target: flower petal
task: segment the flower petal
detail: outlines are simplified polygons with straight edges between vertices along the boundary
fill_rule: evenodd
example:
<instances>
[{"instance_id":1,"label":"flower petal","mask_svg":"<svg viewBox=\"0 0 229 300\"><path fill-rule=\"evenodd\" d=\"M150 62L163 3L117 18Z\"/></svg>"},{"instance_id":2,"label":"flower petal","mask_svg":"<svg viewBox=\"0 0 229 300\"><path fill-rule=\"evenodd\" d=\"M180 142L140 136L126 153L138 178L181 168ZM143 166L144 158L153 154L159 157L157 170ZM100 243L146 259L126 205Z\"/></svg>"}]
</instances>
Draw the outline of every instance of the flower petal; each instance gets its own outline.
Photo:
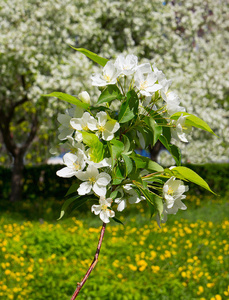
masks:
<instances>
[{"instance_id":1,"label":"flower petal","mask_svg":"<svg viewBox=\"0 0 229 300\"><path fill-rule=\"evenodd\" d=\"M92 205L91 210L91 212L95 214L96 215L98 215L101 211L101 205Z\"/></svg>"},{"instance_id":2,"label":"flower petal","mask_svg":"<svg viewBox=\"0 0 229 300\"><path fill-rule=\"evenodd\" d=\"M106 186L110 183L111 179L111 176L108 174L104 172L103 172L99 174L97 178L96 183L101 186Z\"/></svg>"},{"instance_id":3,"label":"flower petal","mask_svg":"<svg viewBox=\"0 0 229 300\"><path fill-rule=\"evenodd\" d=\"M93 188L92 188L95 193L99 196L105 196L106 194L106 187L102 186L99 186L96 182L93 186Z\"/></svg>"},{"instance_id":4,"label":"flower petal","mask_svg":"<svg viewBox=\"0 0 229 300\"><path fill-rule=\"evenodd\" d=\"M63 168L60 170L59 170L56 172L57 176L65 178L69 178L75 175L76 175L77 171L71 168L65 167Z\"/></svg>"},{"instance_id":5,"label":"flower petal","mask_svg":"<svg viewBox=\"0 0 229 300\"><path fill-rule=\"evenodd\" d=\"M79 195L83 195L87 194L91 191L92 187L92 184L91 183L87 181L88 182L85 182L81 183L78 189L77 190L77 191Z\"/></svg>"}]
</instances>

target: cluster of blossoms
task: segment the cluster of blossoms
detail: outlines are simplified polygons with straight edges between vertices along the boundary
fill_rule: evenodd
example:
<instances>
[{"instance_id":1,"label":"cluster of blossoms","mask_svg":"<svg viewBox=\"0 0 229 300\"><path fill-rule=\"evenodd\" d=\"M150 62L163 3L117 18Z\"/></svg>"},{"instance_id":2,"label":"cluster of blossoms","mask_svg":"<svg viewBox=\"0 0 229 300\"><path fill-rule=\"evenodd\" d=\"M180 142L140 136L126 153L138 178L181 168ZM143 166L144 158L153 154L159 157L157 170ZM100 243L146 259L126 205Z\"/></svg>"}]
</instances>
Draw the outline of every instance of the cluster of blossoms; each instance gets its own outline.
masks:
<instances>
[{"instance_id":1,"label":"cluster of blossoms","mask_svg":"<svg viewBox=\"0 0 229 300\"><path fill-rule=\"evenodd\" d=\"M188 142L186 135L194 126L199 127L200 122L203 129L210 131L207 124L195 116L188 114L180 104L180 100L177 94L170 90L171 80L166 79L165 75L155 65L151 66L150 63L138 64L138 58L133 55L119 55L114 63L100 57L100 64L104 66L101 74L93 74L91 78L93 86L97 86L102 91L96 104L91 106L91 100L89 95L85 90L70 102L76 104L64 114L58 114L58 120L61 125L59 129L59 139L67 144L71 152L64 154L63 161L65 167L57 172L58 176L67 178L75 176L78 184L75 190L75 201L86 200L92 198L98 201L98 205L92 205L91 211L99 216L104 223L108 223L112 217L116 220L113 206L117 204L117 211L121 212L126 208L128 203L135 204L143 200L147 201L152 211L156 212L158 217L158 223L167 221L167 214L176 214L179 209L187 209L181 200L185 199L184 194L188 189L179 178L192 181L193 176L197 184L196 173L188 169L188 178L185 174L187 168L179 167L180 163L179 149L172 143L173 139L178 139L184 142ZM173 156L179 166L164 170L160 165L146 157L136 154L136 149L140 147L146 148L155 144L158 139ZM120 102L116 110L112 109L113 100ZM68 101L65 93L60 99Z\"/></svg>"}]
</instances>

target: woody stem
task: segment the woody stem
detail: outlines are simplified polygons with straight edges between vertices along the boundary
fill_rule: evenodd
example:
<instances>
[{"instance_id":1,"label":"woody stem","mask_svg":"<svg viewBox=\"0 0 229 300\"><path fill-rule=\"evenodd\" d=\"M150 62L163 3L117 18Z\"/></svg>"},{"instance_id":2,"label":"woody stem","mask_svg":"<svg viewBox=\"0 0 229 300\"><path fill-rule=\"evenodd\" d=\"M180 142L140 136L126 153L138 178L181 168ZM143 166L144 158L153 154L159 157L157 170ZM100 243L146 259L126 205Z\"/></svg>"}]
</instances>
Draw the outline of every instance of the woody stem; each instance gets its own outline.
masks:
<instances>
[{"instance_id":1,"label":"woody stem","mask_svg":"<svg viewBox=\"0 0 229 300\"><path fill-rule=\"evenodd\" d=\"M106 223L103 223L102 227L98 244L96 252L93 260L89 268L81 282L77 284L77 287L74 293L71 298L71 300L74 300L76 298L80 291L83 286L88 278L90 274L94 268L98 261L98 257L100 252L101 247L104 235L106 226Z\"/></svg>"}]
</instances>

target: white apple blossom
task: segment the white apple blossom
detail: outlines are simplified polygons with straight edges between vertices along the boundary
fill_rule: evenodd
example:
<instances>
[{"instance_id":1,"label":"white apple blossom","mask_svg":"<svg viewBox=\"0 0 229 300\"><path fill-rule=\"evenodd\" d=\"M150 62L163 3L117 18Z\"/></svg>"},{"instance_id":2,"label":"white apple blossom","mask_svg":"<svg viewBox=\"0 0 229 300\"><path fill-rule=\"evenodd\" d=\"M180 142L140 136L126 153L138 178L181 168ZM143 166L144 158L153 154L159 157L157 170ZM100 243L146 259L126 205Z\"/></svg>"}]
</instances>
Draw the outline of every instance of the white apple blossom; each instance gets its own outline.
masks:
<instances>
[{"instance_id":1,"label":"white apple blossom","mask_svg":"<svg viewBox=\"0 0 229 300\"><path fill-rule=\"evenodd\" d=\"M185 112L186 110L185 108L179 105L180 103L179 98L177 97L172 98L171 95L167 98L166 106L166 110L169 115L172 115L177 112ZM174 92L170 92L170 94L172 93Z\"/></svg>"},{"instance_id":2,"label":"white apple blossom","mask_svg":"<svg viewBox=\"0 0 229 300\"><path fill-rule=\"evenodd\" d=\"M100 86L102 87L107 85L116 84L117 80L120 74L120 72L111 61L108 61L103 69L103 74L93 74L91 77L93 86Z\"/></svg>"},{"instance_id":3,"label":"white apple blossom","mask_svg":"<svg viewBox=\"0 0 229 300\"><path fill-rule=\"evenodd\" d=\"M134 73L137 67L138 60L137 56L133 55L130 54L125 57L124 55L120 54L117 58L114 64L115 67L119 70L120 70L120 74L126 75L126 76L130 75Z\"/></svg>"},{"instance_id":4,"label":"white apple blossom","mask_svg":"<svg viewBox=\"0 0 229 300\"><path fill-rule=\"evenodd\" d=\"M105 196L106 194L106 188L109 183L110 183L111 179L110 175L104 172L99 173L98 169L94 166L93 165L89 165L86 170L87 171L82 172L78 172L77 175L78 179L79 179L84 182L80 184L80 186L77 191L79 195L84 195L90 193L92 189L96 195L101 196Z\"/></svg>"},{"instance_id":5,"label":"white apple blossom","mask_svg":"<svg viewBox=\"0 0 229 300\"><path fill-rule=\"evenodd\" d=\"M111 168L112 163L111 160L112 162L111 158L105 158L101 161L97 163L93 162L90 158L90 157L86 159L86 163L87 161L88 165L92 165L97 168L107 167Z\"/></svg>"},{"instance_id":6,"label":"white apple blossom","mask_svg":"<svg viewBox=\"0 0 229 300\"><path fill-rule=\"evenodd\" d=\"M140 69L137 69L134 76L135 80L135 84L140 93L141 94L145 96L152 96L153 94L154 93L162 88L162 85L158 84L156 84L157 78L156 74L152 72L145 75Z\"/></svg>"},{"instance_id":7,"label":"white apple blossom","mask_svg":"<svg viewBox=\"0 0 229 300\"><path fill-rule=\"evenodd\" d=\"M81 101L85 103L90 104L90 96L87 91L85 91L81 92L78 96L78 97Z\"/></svg>"},{"instance_id":8,"label":"white apple blossom","mask_svg":"<svg viewBox=\"0 0 229 300\"><path fill-rule=\"evenodd\" d=\"M105 223L109 223L110 222L109 218L113 218L115 216L115 212L110 209L113 200L111 199L113 198L105 198L105 196L101 196L99 200L99 205L92 205L91 211L96 215L99 215L100 219Z\"/></svg>"},{"instance_id":9,"label":"white apple blossom","mask_svg":"<svg viewBox=\"0 0 229 300\"><path fill-rule=\"evenodd\" d=\"M96 129L98 130L97 134L99 135L101 134L103 140L109 141L113 139L114 137L114 133L118 131L120 127L119 123L116 120L112 119L108 119L108 116L106 112L102 111L98 113L97 113L96 117L98 121L97 121L96 125Z\"/></svg>"},{"instance_id":10,"label":"white apple blossom","mask_svg":"<svg viewBox=\"0 0 229 300\"><path fill-rule=\"evenodd\" d=\"M115 202L116 203L118 204L117 210L119 211L123 211L126 207L127 205L127 201L131 204L138 203L142 200L146 199L142 196L139 196L135 189L133 189L131 184L125 184L121 190L120 188L121 196L121 197L116 199Z\"/></svg>"},{"instance_id":11,"label":"white apple blossom","mask_svg":"<svg viewBox=\"0 0 229 300\"><path fill-rule=\"evenodd\" d=\"M72 108L66 110L65 114L61 114L59 113L57 118L58 122L62 125L58 128L58 131L61 133L58 135L58 139L63 140L67 139L72 136L75 129L71 126L70 121L73 117L82 117L83 113L83 109L74 105L73 104Z\"/></svg>"},{"instance_id":12,"label":"white apple blossom","mask_svg":"<svg viewBox=\"0 0 229 300\"><path fill-rule=\"evenodd\" d=\"M58 129L60 133L58 136L59 141L60 140L64 140L68 138L69 136L71 137L74 131L74 130L70 124L70 119L71 121L72 117L66 114L58 114L57 120L61 125Z\"/></svg>"},{"instance_id":13,"label":"white apple blossom","mask_svg":"<svg viewBox=\"0 0 229 300\"><path fill-rule=\"evenodd\" d=\"M163 187L163 196L165 200L167 209L172 209L170 208L174 207L175 201L185 199L186 197L186 196L182 194L187 191L188 191L188 186L185 186L181 180L177 180L173 175L171 178L166 181Z\"/></svg>"},{"instance_id":14,"label":"white apple blossom","mask_svg":"<svg viewBox=\"0 0 229 300\"><path fill-rule=\"evenodd\" d=\"M77 176L77 174L85 168L86 164L84 158L85 160L85 156L82 150L80 149L78 149L77 154L70 153L66 153L63 158L63 163L67 166L63 168L55 173L60 177L69 178L73 176Z\"/></svg>"},{"instance_id":15,"label":"white apple blossom","mask_svg":"<svg viewBox=\"0 0 229 300\"><path fill-rule=\"evenodd\" d=\"M172 125L176 127L171 129L172 138L176 140L179 140L183 142L188 143L188 141L186 137L186 134L189 134L192 130L192 126L190 126L185 123L186 119L186 116L182 116L184 115L182 113L181 116L177 119L179 120L172 120Z\"/></svg>"},{"instance_id":16,"label":"white apple blossom","mask_svg":"<svg viewBox=\"0 0 229 300\"><path fill-rule=\"evenodd\" d=\"M189 187L184 185L182 180L178 180L173 176L168 180L166 181L163 187L163 196L165 200L163 207L162 217L161 222L164 223L167 221L167 215L170 214L176 214L178 210L178 209L185 210L188 208L185 205L181 200L185 199L187 197L186 196L182 194L187 191L188 191ZM157 218L157 221L159 225L160 223L159 218Z\"/></svg>"},{"instance_id":17,"label":"white apple blossom","mask_svg":"<svg viewBox=\"0 0 229 300\"><path fill-rule=\"evenodd\" d=\"M96 130L96 120L87 112L85 112L82 117L83 118L72 118L70 122L70 123L72 127L73 128L79 131L85 130L83 131L93 130L91 131Z\"/></svg>"}]
</instances>

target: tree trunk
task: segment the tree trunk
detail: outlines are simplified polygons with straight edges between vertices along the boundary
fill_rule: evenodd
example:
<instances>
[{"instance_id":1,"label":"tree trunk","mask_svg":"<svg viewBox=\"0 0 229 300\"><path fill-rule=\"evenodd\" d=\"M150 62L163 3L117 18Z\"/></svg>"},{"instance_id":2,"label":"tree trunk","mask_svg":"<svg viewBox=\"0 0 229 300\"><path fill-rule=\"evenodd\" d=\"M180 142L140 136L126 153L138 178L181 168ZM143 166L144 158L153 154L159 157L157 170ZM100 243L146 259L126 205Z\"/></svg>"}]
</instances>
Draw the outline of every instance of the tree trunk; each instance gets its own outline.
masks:
<instances>
[{"instance_id":1,"label":"tree trunk","mask_svg":"<svg viewBox=\"0 0 229 300\"><path fill-rule=\"evenodd\" d=\"M159 140L158 140L154 146L149 148L150 152L150 156L151 160L156 161L157 163L157 158L160 151L163 147L163 146Z\"/></svg>"},{"instance_id":2,"label":"tree trunk","mask_svg":"<svg viewBox=\"0 0 229 300\"><path fill-rule=\"evenodd\" d=\"M23 159L24 154L18 151L20 153L16 153L15 157L14 158L12 171L11 184L11 189L10 200L11 202L20 201L22 197L23 187L23 172L24 168Z\"/></svg>"}]
</instances>

